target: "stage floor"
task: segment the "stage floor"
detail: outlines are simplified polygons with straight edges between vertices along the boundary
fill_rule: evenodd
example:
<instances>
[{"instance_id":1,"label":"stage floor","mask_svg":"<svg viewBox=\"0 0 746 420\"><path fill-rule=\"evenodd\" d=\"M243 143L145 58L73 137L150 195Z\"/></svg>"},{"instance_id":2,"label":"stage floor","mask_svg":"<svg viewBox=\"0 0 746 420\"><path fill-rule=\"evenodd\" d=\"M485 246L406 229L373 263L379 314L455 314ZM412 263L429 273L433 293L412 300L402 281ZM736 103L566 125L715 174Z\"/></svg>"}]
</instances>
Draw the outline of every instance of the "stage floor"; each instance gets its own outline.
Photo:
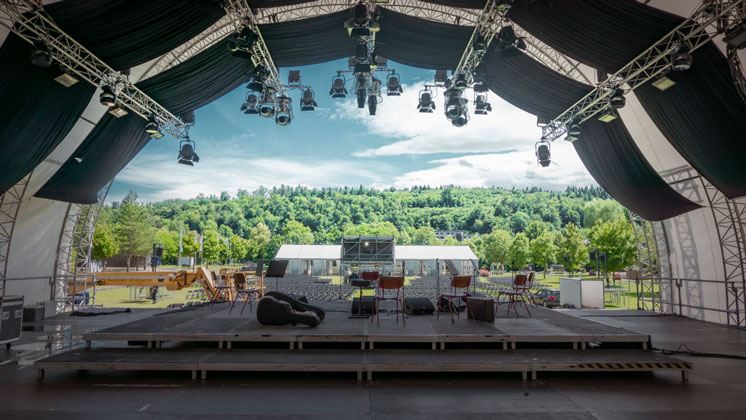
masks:
<instances>
[{"instance_id":1,"label":"stage floor","mask_svg":"<svg viewBox=\"0 0 746 420\"><path fill-rule=\"evenodd\" d=\"M530 347L542 343L542 347L565 349L583 349L589 346L622 346L641 349L647 348L649 336L599 322L540 307L532 309L532 317L507 317L501 306L498 319L491 323L469 320L464 313L452 323L448 312L441 313L438 320L435 315L407 316L405 326L401 319L397 322L393 312L381 312L379 325L374 320L350 318L350 302L321 302L316 304L326 309L326 317L319 326L312 328L304 326L262 326L248 309L240 316L238 307L229 315L227 303L181 311L175 311L83 334L82 338L87 342L110 341L142 342L155 347L182 342L215 342L219 348L230 348L236 343L252 343L257 346L281 343L290 348L301 348L321 343L328 349L336 344L347 349L351 343L358 343L361 349L374 349L378 343L389 348L399 346L408 348L416 344L433 349L445 349L450 344L457 344L462 347L470 344L490 345L512 349ZM525 314L525 309L520 308L518 313Z\"/></svg>"}]
</instances>

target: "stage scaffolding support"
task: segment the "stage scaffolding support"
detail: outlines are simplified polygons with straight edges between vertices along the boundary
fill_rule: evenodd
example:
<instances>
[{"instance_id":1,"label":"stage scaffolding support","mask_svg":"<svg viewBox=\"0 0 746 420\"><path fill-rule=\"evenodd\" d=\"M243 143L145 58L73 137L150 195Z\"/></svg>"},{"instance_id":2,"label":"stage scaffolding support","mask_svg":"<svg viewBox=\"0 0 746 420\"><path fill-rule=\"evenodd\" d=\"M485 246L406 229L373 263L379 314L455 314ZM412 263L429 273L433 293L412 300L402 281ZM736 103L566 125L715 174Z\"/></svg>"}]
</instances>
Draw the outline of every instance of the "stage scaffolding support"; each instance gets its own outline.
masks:
<instances>
[{"instance_id":1,"label":"stage scaffolding support","mask_svg":"<svg viewBox=\"0 0 746 420\"><path fill-rule=\"evenodd\" d=\"M629 217L632 224L636 240L638 259L639 274L636 280L637 286L637 303L638 309L660 313L663 312L661 284L661 260L660 249L653 224L634 213L628 210Z\"/></svg>"},{"instance_id":2,"label":"stage scaffolding support","mask_svg":"<svg viewBox=\"0 0 746 420\"><path fill-rule=\"evenodd\" d=\"M76 295L79 291L85 291L91 274L90 267L93 236L98 218L113 180L103 187L97 194L97 203L84 205L69 202L58 241L57 254L55 264L51 300L56 301L57 313L66 311L69 307L75 311L76 306ZM85 298L81 297L81 305L85 306ZM77 288L82 284L81 290Z\"/></svg>"},{"instance_id":3,"label":"stage scaffolding support","mask_svg":"<svg viewBox=\"0 0 746 420\"><path fill-rule=\"evenodd\" d=\"M0 296L5 296L6 292L7 266L13 234L18 214L24 198L32 173L31 172L0 196Z\"/></svg>"}]
</instances>

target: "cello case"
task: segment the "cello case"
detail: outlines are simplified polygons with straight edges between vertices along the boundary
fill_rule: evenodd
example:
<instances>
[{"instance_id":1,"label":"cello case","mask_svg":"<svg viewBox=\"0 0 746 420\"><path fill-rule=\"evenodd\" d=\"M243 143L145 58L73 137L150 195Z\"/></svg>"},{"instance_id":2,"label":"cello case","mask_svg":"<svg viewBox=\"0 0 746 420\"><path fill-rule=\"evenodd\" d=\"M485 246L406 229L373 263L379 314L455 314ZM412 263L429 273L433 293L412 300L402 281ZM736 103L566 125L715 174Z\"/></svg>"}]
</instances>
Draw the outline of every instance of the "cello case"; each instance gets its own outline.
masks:
<instances>
[{"instance_id":1,"label":"cello case","mask_svg":"<svg viewBox=\"0 0 746 420\"><path fill-rule=\"evenodd\" d=\"M260 323L264 325L285 325L289 323L294 326L300 323L312 327L317 326L321 321L317 314L313 312L298 312L294 311L290 303L284 301L280 301L270 296L266 296L259 300L257 307L257 318Z\"/></svg>"},{"instance_id":2,"label":"cello case","mask_svg":"<svg viewBox=\"0 0 746 420\"><path fill-rule=\"evenodd\" d=\"M325 312L322 308L308 304L307 302L303 302L295 298L295 296L292 296L275 291L266 292L264 296L269 296L281 301L287 302L291 305L293 310L300 312L312 312L316 314L322 321L325 317Z\"/></svg>"}]
</instances>

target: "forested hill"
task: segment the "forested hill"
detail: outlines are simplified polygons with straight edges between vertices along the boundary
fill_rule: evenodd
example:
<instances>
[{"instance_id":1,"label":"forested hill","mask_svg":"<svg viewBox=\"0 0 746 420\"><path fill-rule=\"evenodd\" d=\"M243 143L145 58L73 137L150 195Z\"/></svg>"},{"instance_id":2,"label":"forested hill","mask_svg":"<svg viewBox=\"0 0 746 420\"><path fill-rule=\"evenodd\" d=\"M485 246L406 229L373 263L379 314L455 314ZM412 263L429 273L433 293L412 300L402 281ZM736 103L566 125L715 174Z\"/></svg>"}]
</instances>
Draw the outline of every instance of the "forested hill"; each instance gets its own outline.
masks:
<instances>
[{"instance_id":1,"label":"forested hill","mask_svg":"<svg viewBox=\"0 0 746 420\"><path fill-rule=\"evenodd\" d=\"M295 220L310 228L313 233L315 243L339 243L341 235L355 225L389 222L400 232L412 232L417 228L429 226L436 230L460 230L482 234L491 232L494 227L520 233L531 221L539 220L560 229L569 222L582 226L585 203L595 198L609 199L608 195L599 187L569 188L561 192L543 191L537 188L526 189L478 188L414 188L410 190L381 190L359 187L313 189L284 186L270 189L261 188L251 193L241 189L235 198L224 192L219 196L202 196L186 200L169 200L145 205L154 219L155 227L175 231L181 230L202 232L213 230L224 236L234 234L248 239L251 228L261 223L265 224L273 235L281 232L288 221ZM112 206L115 210L121 203L113 202Z\"/></svg>"}]
</instances>

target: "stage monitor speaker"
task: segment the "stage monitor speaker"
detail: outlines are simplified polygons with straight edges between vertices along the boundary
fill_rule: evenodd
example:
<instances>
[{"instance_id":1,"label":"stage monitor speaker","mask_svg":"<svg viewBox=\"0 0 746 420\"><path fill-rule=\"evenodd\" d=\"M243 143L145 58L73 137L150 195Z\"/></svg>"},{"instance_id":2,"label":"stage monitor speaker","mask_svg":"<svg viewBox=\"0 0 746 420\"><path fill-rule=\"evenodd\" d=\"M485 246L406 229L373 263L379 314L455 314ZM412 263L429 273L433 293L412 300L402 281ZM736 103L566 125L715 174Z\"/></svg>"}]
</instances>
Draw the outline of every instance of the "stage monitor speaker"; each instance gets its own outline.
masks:
<instances>
[{"instance_id":1,"label":"stage monitor speaker","mask_svg":"<svg viewBox=\"0 0 746 420\"><path fill-rule=\"evenodd\" d=\"M468 318L479 321L494 322L495 318L495 311L493 299L487 298L469 297L467 301L467 310Z\"/></svg>"},{"instance_id":2,"label":"stage monitor speaker","mask_svg":"<svg viewBox=\"0 0 746 420\"><path fill-rule=\"evenodd\" d=\"M351 315L357 315L361 312L362 315L375 315L374 307L375 308L374 300L374 296L363 296L362 301L362 310L360 304L360 298L353 298L351 310Z\"/></svg>"},{"instance_id":3,"label":"stage monitor speaker","mask_svg":"<svg viewBox=\"0 0 746 420\"><path fill-rule=\"evenodd\" d=\"M412 297L410 298L405 298L403 303L404 307L404 312L408 314L415 315L432 315L435 311L435 307L431 301L427 298L423 297Z\"/></svg>"}]
</instances>

